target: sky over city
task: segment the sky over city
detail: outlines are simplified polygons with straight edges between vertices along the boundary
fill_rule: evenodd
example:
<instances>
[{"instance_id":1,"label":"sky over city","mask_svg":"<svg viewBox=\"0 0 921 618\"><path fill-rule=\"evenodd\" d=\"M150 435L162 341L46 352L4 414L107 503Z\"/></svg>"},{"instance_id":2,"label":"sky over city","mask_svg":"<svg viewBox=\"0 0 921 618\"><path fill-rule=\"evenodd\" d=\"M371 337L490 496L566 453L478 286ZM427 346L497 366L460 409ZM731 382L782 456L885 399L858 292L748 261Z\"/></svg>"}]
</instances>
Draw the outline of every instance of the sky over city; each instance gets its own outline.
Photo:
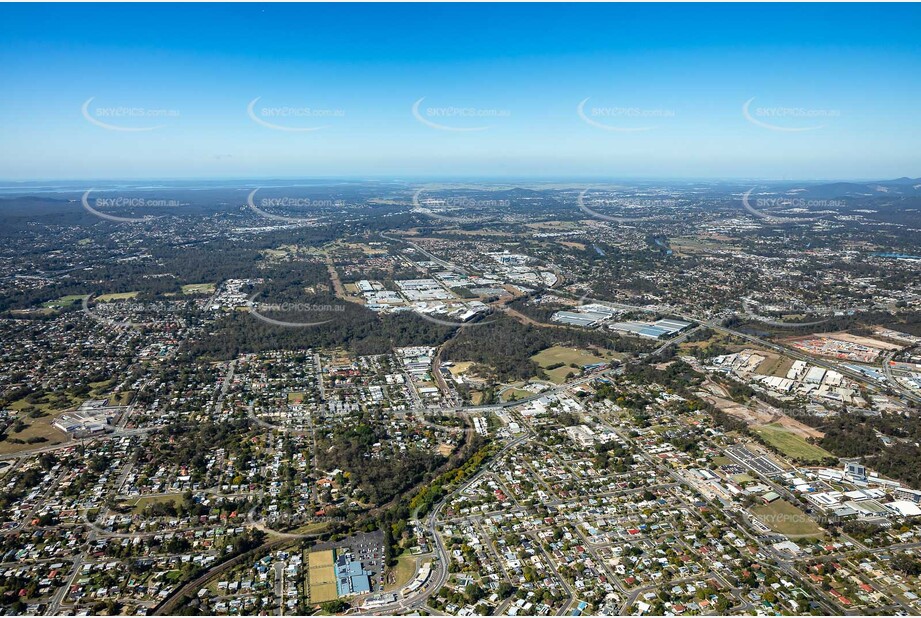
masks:
<instances>
[{"instance_id":1,"label":"sky over city","mask_svg":"<svg viewBox=\"0 0 921 618\"><path fill-rule=\"evenodd\" d=\"M0 67L5 92L0 101L0 177L7 180L157 178L362 177L521 177L866 179L920 176L921 5L452 5L272 5L105 5L0 5Z\"/></svg>"}]
</instances>

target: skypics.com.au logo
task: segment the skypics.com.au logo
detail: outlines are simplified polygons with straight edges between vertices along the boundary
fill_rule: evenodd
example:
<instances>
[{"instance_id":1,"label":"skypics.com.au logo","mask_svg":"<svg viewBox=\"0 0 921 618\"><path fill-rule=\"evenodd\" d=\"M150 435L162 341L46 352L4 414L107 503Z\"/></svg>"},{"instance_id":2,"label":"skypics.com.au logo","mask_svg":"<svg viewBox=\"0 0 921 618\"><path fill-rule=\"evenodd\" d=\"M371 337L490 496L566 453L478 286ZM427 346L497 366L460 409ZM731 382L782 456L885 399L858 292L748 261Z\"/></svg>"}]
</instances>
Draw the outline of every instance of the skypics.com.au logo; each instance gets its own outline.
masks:
<instances>
[{"instance_id":1,"label":"skypics.com.au logo","mask_svg":"<svg viewBox=\"0 0 921 618\"><path fill-rule=\"evenodd\" d=\"M452 328L466 328L486 325L499 319L499 315L492 309L482 303L478 302L476 307L465 301L452 298L451 300L445 299L430 303L423 301L412 303L408 309L421 318L432 323ZM471 276L469 270L436 256L419 245L408 240L394 237L382 233L381 236L389 241L408 244L414 250L444 268L448 272ZM493 313L492 317L486 319L482 318ZM434 317L441 314L446 317ZM438 285L444 288L443 283Z\"/></svg>"},{"instance_id":2,"label":"skypics.com.au logo","mask_svg":"<svg viewBox=\"0 0 921 618\"><path fill-rule=\"evenodd\" d=\"M247 311L255 318L267 324L288 328L301 328L316 327L333 322L336 318L334 314L340 314L345 312L345 306L340 304L318 304L293 302L273 303L260 303L256 301L258 293L252 295L247 301Z\"/></svg>"},{"instance_id":3,"label":"skypics.com.au logo","mask_svg":"<svg viewBox=\"0 0 921 618\"><path fill-rule=\"evenodd\" d=\"M752 105L757 97L752 97L742 105L742 115L747 121L756 126L778 132L805 132L818 130L825 127L828 120L838 118L842 115L839 110L829 109L813 109L798 107L756 107L752 110Z\"/></svg>"},{"instance_id":4,"label":"skypics.com.au logo","mask_svg":"<svg viewBox=\"0 0 921 618\"><path fill-rule=\"evenodd\" d=\"M248 195L247 206L253 211L264 218L290 224L316 224L320 212L332 209L342 209L346 206L344 201L327 199L319 200L308 198L287 196L271 198L261 198L256 206L255 195L262 188L256 188ZM265 210L266 208L285 209L296 209L316 212L316 216L304 217L281 215Z\"/></svg>"},{"instance_id":5,"label":"skypics.com.au logo","mask_svg":"<svg viewBox=\"0 0 921 618\"><path fill-rule=\"evenodd\" d=\"M414 192L412 199L413 212L419 213L436 220L460 224L481 223L494 219L496 215L495 210L501 208L507 208L511 205L509 200L497 199L486 199L460 195L446 195L442 197L422 197L423 193L434 193L439 187L435 185L425 185ZM464 212L463 216L456 216L444 213ZM442 193L452 190L452 189L439 188ZM465 214L468 213L480 213L485 210L488 214Z\"/></svg>"},{"instance_id":6,"label":"skypics.com.au logo","mask_svg":"<svg viewBox=\"0 0 921 618\"><path fill-rule=\"evenodd\" d=\"M421 108L426 97L422 97L413 104L411 110L413 117L422 124L441 131L458 132L477 132L489 129L490 125L478 124L485 119L504 119L511 116L511 111L492 108L460 107L450 106L436 107L432 106ZM472 126L465 126L463 122L479 122Z\"/></svg>"},{"instance_id":7,"label":"skypics.com.au logo","mask_svg":"<svg viewBox=\"0 0 921 618\"><path fill-rule=\"evenodd\" d=\"M587 97L580 102L576 109L578 116L586 123L594 127L608 131L629 133L651 131L659 126L647 124L654 119L667 119L674 118L676 114L675 110L659 109L647 109L635 107L603 107L595 106L585 109L590 97Z\"/></svg>"},{"instance_id":8,"label":"skypics.com.au logo","mask_svg":"<svg viewBox=\"0 0 921 618\"><path fill-rule=\"evenodd\" d=\"M588 193L593 189L587 188L580 192L577 198L577 205L580 210L594 218L612 223L625 223L640 222L649 220L653 217L614 216L605 214L595 209L600 207L611 206L622 207L663 207L674 206L676 202L670 199L640 198L635 199L600 197L590 198L591 208L586 202Z\"/></svg>"},{"instance_id":9,"label":"skypics.com.au logo","mask_svg":"<svg viewBox=\"0 0 921 618\"><path fill-rule=\"evenodd\" d=\"M416 315L427 321L443 326L451 328L462 328L460 329L482 326L492 323L498 320L500 316L493 311L493 317L488 319L474 320L451 320L435 317L428 312L424 311L415 311ZM479 316L484 314L480 313Z\"/></svg>"},{"instance_id":10,"label":"skypics.com.au logo","mask_svg":"<svg viewBox=\"0 0 921 618\"><path fill-rule=\"evenodd\" d=\"M178 200L168 199L150 199L146 198L118 196L114 197L98 197L91 201L89 196L95 189L88 189L81 198L81 204L86 211L102 219L119 223L133 223L149 221L155 218L151 215L145 215L140 217L119 215L113 214L113 210L122 212L155 209L175 209L182 205Z\"/></svg>"},{"instance_id":11,"label":"skypics.com.au logo","mask_svg":"<svg viewBox=\"0 0 921 618\"><path fill-rule=\"evenodd\" d=\"M784 328L794 328L816 326L827 322L832 318L826 318L818 320L798 322L793 322L775 319L767 316L760 315L752 305L751 299L744 298L742 303L744 315L749 318L767 325Z\"/></svg>"},{"instance_id":12,"label":"skypics.com.au logo","mask_svg":"<svg viewBox=\"0 0 921 618\"><path fill-rule=\"evenodd\" d=\"M149 302L139 302L132 300L128 300L121 298L131 294L117 294L107 295L88 294L82 298L82 311L87 317L111 330L119 330L123 329L140 330L145 327L151 327L156 322L176 314L182 303L169 303L161 301Z\"/></svg>"},{"instance_id":13,"label":"skypics.com.au logo","mask_svg":"<svg viewBox=\"0 0 921 618\"><path fill-rule=\"evenodd\" d=\"M102 106L90 107L96 97L91 97L84 102L81 108L81 112L84 118L92 124L107 130L122 132L147 132L163 128L167 124L149 124L153 121L159 121L178 118L181 113L177 110L160 108L156 109L134 106L122 106L106 107Z\"/></svg>"},{"instance_id":14,"label":"skypics.com.au logo","mask_svg":"<svg viewBox=\"0 0 921 618\"><path fill-rule=\"evenodd\" d=\"M313 132L326 128L330 125L313 126L317 119L342 119L347 113L341 109L318 108L303 106L262 106L257 109L256 105L263 97L256 97L247 104L247 114L252 121L266 128L278 131L289 132Z\"/></svg>"},{"instance_id":15,"label":"skypics.com.au logo","mask_svg":"<svg viewBox=\"0 0 921 618\"><path fill-rule=\"evenodd\" d=\"M846 205L843 200L823 199L809 199L793 197L762 197L751 200L751 194L757 189L753 187L741 195L741 201L743 208L751 214L768 223L776 224L787 223L801 223L819 220L822 216L787 217L779 216L768 213L763 209L773 209L777 208L809 210L811 215L814 209L840 209Z\"/></svg>"}]
</instances>

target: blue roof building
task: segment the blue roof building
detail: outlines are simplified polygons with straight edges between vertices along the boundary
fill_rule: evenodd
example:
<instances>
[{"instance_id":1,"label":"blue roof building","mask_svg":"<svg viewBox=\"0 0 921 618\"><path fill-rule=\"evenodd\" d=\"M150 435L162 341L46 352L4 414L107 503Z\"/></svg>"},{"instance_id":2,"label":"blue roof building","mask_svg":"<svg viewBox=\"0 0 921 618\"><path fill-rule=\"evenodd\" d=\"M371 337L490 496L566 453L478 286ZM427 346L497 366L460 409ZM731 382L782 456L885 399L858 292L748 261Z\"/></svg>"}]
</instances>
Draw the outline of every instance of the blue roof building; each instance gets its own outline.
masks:
<instances>
[{"instance_id":1,"label":"blue roof building","mask_svg":"<svg viewBox=\"0 0 921 618\"><path fill-rule=\"evenodd\" d=\"M369 574L363 569L363 565L359 562L351 560L350 556L346 555L337 556L336 564L337 586L339 595L344 596L352 594L361 594L371 592L371 584Z\"/></svg>"}]
</instances>

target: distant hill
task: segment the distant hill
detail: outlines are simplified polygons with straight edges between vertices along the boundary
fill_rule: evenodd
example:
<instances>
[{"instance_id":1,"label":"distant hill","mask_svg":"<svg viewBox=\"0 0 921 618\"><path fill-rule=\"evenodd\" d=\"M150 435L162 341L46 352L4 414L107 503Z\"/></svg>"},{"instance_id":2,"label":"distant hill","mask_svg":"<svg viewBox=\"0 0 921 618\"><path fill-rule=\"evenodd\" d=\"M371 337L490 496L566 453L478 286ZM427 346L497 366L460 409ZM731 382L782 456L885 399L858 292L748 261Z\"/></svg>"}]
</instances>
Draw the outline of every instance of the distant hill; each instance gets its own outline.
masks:
<instances>
[{"instance_id":1,"label":"distant hill","mask_svg":"<svg viewBox=\"0 0 921 618\"><path fill-rule=\"evenodd\" d=\"M801 185L792 187L785 191L785 195L816 199L829 199L851 197L855 198L864 197L916 197L921 196L921 178L912 178L904 177L892 180L873 181L864 183L848 182L841 182L813 185Z\"/></svg>"}]
</instances>

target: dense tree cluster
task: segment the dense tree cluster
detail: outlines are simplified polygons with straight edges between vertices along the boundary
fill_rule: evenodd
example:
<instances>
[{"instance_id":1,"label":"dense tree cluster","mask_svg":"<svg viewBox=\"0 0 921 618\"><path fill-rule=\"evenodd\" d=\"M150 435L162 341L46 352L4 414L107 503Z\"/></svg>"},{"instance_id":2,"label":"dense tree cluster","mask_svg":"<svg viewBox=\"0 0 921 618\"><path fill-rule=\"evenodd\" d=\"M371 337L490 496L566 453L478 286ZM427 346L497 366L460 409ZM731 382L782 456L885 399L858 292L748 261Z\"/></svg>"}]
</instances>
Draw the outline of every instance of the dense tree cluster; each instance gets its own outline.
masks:
<instances>
[{"instance_id":1,"label":"dense tree cluster","mask_svg":"<svg viewBox=\"0 0 921 618\"><path fill-rule=\"evenodd\" d=\"M643 348L641 343L630 339L614 337L602 332L564 328L545 328L522 324L516 320L504 316L487 324L463 330L444 346L443 359L458 361L472 361L492 368L498 380L505 382L521 380L543 375L543 370L530 358L542 350L557 345L602 349L612 351L633 352Z\"/></svg>"},{"instance_id":2,"label":"dense tree cluster","mask_svg":"<svg viewBox=\"0 0 921 618\"><path fill-rule=\"evenodd\" d=\"M319 449L329 461L333 462L348 473L349 482L355 485L372 505L378 506L386 503L423 480L425 476L444 464L446 459L439 455L410 448L405 451L372 456L373 445L385 439L385 430L378 425L360 423L355 425L341 426L319 440Z\"/></svg>"},{"instance_id":3,"label":"dense tree cluster","mask_svg":"<svg viewBox=\"0 0 921 618\"><path fill-rule=\"evenodd\" d=\"M891 566L895 569L907 575L915 577L921 575L921 559L918 558L908 553L898 553L893 556L891 562Z\"/></svg>"},{"instance_id":4,"label":"dense tree cluster","mask_svg":"<svg viewBox=\"0 0 921 618\"><path fill-rule=\"evenodd\" d=\"M881 473L904 482L916 488L921 488L921 446L921 421L916 417L909 418L891 415L867 416L845 413L816 424L825 434L819 445L840 457L859 457L869 466ZM889 445L884 444L880 435L891 436Z\"/></svg>"},{"instance_id":5,"label":"dense tree cluster","mask_svg":"<svg viewBox=\"0 0 921 618\"><path fill-rule=\"evenodd\" d=\"M246 312L231 313L218 320L217 324L202 340L188 344L186 350L193 355L228 360L240 354L274 350L292 350L310 348L345 348L356 355L386 354L394 347L405 347L415 345L440 345L448 336L452 328L427 321L412 313L404 313L380 316L360 306L339 300L331 296L315 295L301 298L297 301L306 305L344 308L307 314L287 313L283 315L267 312L266 317L293 322L328 322L315 326L294 328L264 323ZM272 303L284 302L273 296Z\"/></svg>"}]
</instances>

